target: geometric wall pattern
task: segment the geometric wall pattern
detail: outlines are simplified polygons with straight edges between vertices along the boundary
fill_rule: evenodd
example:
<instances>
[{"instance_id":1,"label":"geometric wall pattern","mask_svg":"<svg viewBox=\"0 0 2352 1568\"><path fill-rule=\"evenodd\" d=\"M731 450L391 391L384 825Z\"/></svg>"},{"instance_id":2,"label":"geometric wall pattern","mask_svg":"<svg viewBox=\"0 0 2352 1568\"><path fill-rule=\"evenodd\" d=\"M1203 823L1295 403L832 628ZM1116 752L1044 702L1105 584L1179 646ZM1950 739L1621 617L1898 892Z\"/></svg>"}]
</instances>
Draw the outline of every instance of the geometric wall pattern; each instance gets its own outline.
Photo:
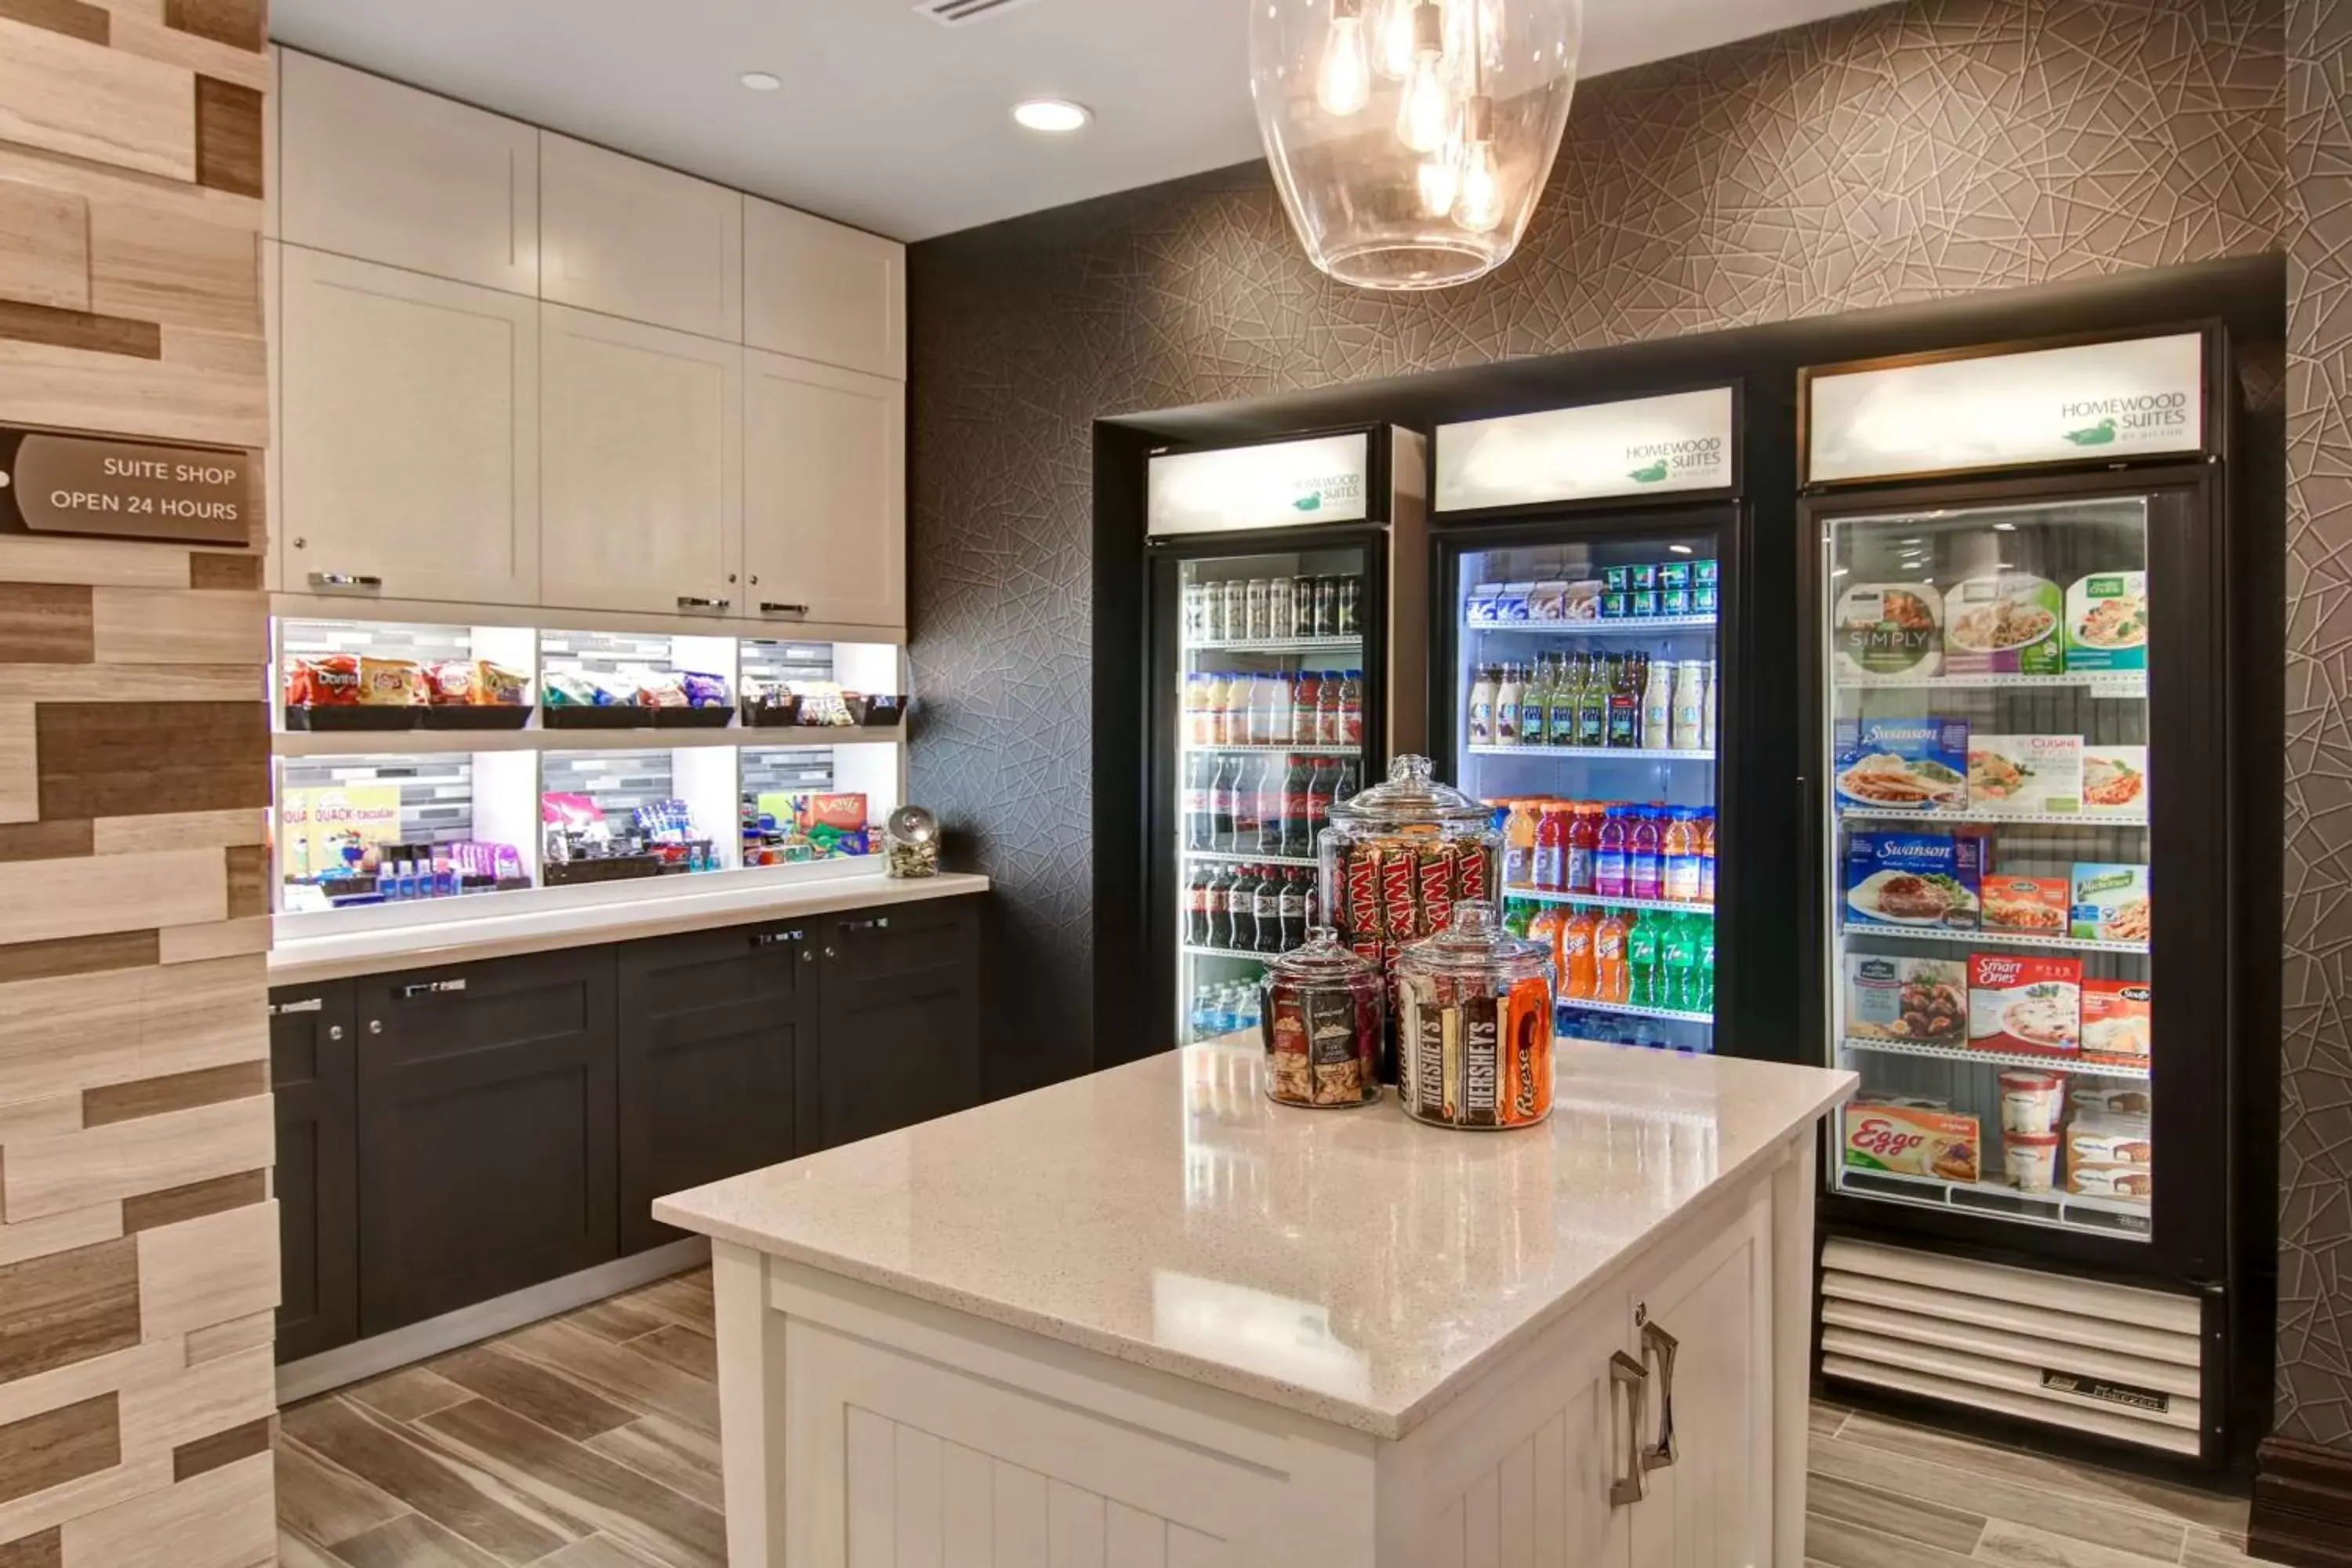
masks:
<instances>
[{"instance_id":1,"label":"geometric wall pattern","mask_svg":"<svg viewBox=\"0 0 2352 1568\"><path fill-rule=\"evenodd\" d=\"M2278 1431L2306 1441L2352 1448L2352 9L2332 0L2289 0L2285 132L2290 177L2288 224L2289 326L2284 885L2284 1053Z\"/></svg>"},{"instance_id":2,"label":"geometric wall pattern","mask_svg":"<svg viewBox=\"0 0 2352 1568\"><path fill-rule=\"evenodd\" d=\"M245 1568L272 1561L273 1315L279 1280L266 1026L267 631L257 528L242 551L0 533L0 1563L9 1568ZM263 0L0 0L0 421L258 449L268 436L259 261L262 121L268 75Z\"/></svg>"},{"instance_id":3,"label":"geometric wall pattern","mask_svg":"<svg viewBox=\"0 0 2352 1568\"><path fill-rule=\"evenodd\" d=\"M1002 1038L1022 1054L1003 1089L1083 1069L1091 1060L1090 426L1096 418L2276 248L2283 208L2282 17L2273 0L1911 0L1613 74L1580 86L1553 179L1518 256L1479 283L1427 296L1376 296L1333 285L1306 263L1258 162L925 242L910 248L912 654L924 699L909 789L956 830L956 851L998 879Z\"/></svg>"}]
</instances>

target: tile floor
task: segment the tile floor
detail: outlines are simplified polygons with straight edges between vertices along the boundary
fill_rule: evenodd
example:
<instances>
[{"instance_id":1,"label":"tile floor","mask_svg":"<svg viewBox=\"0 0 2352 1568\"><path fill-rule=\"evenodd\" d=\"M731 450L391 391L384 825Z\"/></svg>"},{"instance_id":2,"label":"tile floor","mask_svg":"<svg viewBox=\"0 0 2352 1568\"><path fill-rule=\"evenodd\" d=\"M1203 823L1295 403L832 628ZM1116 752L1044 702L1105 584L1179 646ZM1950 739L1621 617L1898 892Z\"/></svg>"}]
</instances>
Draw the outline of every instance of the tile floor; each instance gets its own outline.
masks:
<instances>
[{"instance_id":1,"label":"tile floor","mask_svg":"<svg viewBox=\"0 0 2352 1568\"><path fill-rule=\"evenodd\" d=\"M724 1568L709 1279L698 1270L286 1410L278 1449L281 1563L303 1568ZM2242 1563L2246 1502L1817 1404L1812 1414L1808 1562L1822 1568L1945 1568L1990 1563L2058 1568L2222 1568Z\"/></svg>"}]
</instances>

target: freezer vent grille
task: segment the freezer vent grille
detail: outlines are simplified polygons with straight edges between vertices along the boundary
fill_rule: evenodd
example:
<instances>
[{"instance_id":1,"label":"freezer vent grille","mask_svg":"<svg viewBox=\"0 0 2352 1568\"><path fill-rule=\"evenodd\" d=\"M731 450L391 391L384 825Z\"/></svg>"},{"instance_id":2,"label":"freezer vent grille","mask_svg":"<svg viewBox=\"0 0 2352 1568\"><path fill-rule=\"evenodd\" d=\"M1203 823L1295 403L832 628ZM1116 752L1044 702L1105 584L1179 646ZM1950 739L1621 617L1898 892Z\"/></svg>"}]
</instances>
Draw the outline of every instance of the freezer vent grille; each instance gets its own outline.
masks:
<instances>
[{"instance_id":1,"label":"freezer vent grille","mask_svg":"<svg viewBox=\"0 0 2352 1568\"><path fill-rule=\"evenodd\" d=\"M1820 1338L1823 1375L2105 1436L2176 1454L2197 1456L2201 1436L2201 1310L2196 1297L2059 1276L1838 1238L1824 1245Z\"/></svg>"},{"instance_id":2,"label":"freezer vent grille","mask_svg":"<svg viewBox=\"0 0 2352 1568\"><path fill-rule=\"evenodd\" d=\"M1034 2L1034 0L919 0L913 8L916 12L947 26L964 26L998 16Z\"/></svg>"}]
</instances>

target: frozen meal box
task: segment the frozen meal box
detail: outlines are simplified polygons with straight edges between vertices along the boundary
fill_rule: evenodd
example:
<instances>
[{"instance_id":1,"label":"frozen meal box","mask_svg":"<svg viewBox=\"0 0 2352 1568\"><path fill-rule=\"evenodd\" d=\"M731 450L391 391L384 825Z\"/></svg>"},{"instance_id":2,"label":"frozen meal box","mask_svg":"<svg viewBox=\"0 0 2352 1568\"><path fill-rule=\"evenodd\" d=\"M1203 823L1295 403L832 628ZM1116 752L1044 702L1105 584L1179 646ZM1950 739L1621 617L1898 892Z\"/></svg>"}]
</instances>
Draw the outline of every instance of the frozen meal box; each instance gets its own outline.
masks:
<instances>
[{"instance_id":1,"label":"frozen meal box","mask_svg":"<svg viewBox=\"0 0 2352 1568\"><path fill-rule=\"evenodd\" d=\"M2066 1152L2069 1169L2084 1165L2123 1164L2147 1166L2153 1163L2152 1122L2144 1118L2095 1114L2078 1117L2066 1130Z\"/></svg>"},{"instance_id":2,"label":"frozen meal box","mask_svg":"<svg viewBox=\"0 0 2352 1568\"><path fill-rule=\"evenodd\" d=\"M2095 1086L2072 1088L2068 1094L2069 1103L2077 1118L2096 1117L2147 1119L2152 1115L2153 1101L2150 1089L2144 1085L2124 1086Z\"/></svg>"},{"instance_id":3,"label":"frozen meal box","mask_svg":"<svg viewBox=\"0 0 2352 1568\"><path fill-rule=\"evenodd\" d=\"M1501 584L1487 583L1477 584L1471 589L1465 600L1465 618L1471 625L1488 625L1496 623L1500 618L1500 601L1504 587Z\"/></svg>"},{"instance_id":4,"label":"frozen meal box","mask_svg":"<svg viewBox=\"0 0 2352 1568\"><path fill-rule=\"evenodd\" d=\"M1985 875L1981 886L1982 929L2021 931L2057 937L2065 934L2069 920L2071 887L2068 878L2023 877L2002 874Z\"/></svg>"},{"instance_id":5,"label":"frozen meal box","mask_svg":"<svg viewBox=\"0 0 2352 1568\"><path fill-rule=\"evenodd\" d=\"M2135 1065L2148 1062L2152 1049L2152 989L2147 982L2091 978L2084 983L2082 996L2083 1018L2082 1047L2084 1056Z\"/></svg>"},{"instance_id":6,"label":"frozen meal box","mask_svg":"<svg viewBox=\"0 0 2352 1568\"><path fill-rule=\"evenodd\" d=\"M1985 813L2074 814L2081 805L2084 742L2078 735L2003 735L1970 733L1968 742L1968 796L1970 808Z\"/></svg>"},{"instance_id":7,"label":"frozen meal box","mask_svg":"<svg viewBox=\"0 0 2352 1568\"><path fill-rule=\"evenodd\" d=\"M1854 1103L1843 1108L1843 1163L1849 1168L1971 1184L1979 1180L1979 1125L1977 1117L1885 1103Z\"/></svg>"},{"instance_id":8,"label":"frozen meal box","mask_svg":"<svg viewBox=\"0 0 2352 1568\"><path fill-rule=\"evenodd\" d=\"M2142 571L2095 573L2074 582L2065 595L2065 666L2069 671L2141 670L2147 668L2147 614L2146 573Z\"/></svg>"},{"instance_id":9,"label":"frozen meal box","mask_svg":"<svg viewBox=\"0 0 2352 1568\"><path fill-rule=\"evenodd\" d=\"M1534 621L1559 622L1566 619L1567 596L1570 584L1563 581L1540 581L1534 585L1529 603L1529 618Z\"/></svg>"},{"instance_id":10,"label":"frozen meal box","mask_svg":"<svg viewBox=\"0 0 2352 1568\"><path fill-rule=\"evenodd\" d=\"M1962 810L1969 805L1969 728L1966 721L1927 719L1841 719L1835 723L1836 787L1839 801L1874 810Z\"/></svg>"},{"instance_id":11,"label":"frozen meal box","mask_svg":"<svg viewBox=\"0 0 2352 1568\"><path fill-rule=\"evenodd\" d=\"M1847 923L1969 930L1978 927L1983 841L1974 837L1920 833L1857 831L1849 834L1844 861L1843 892Z\"/></svg>"},{"instance_id":12,"label":"frozen meal box","mask_svg":"<svg viewBox=\"0 0 2352 1568\"><path fill-rule=\"evenodd\" d=\"M2100 863L2076 863L2073 868L2071 899L2071 935L2079 940L2144 942L2150 941L2151 928L2148 869L2146 866Z\"/></svg>"},{"instance_id":13,"label":"frozen meal box","mask_svg":"<svg viewBox=\"0 0 2352 1568\"><path fill-rule=\"evenodd\" d=\"M2067 1192L2080 1195L2116 1198L2144 1202L2151 1198L2152 1173L2149 1166L2138 1164L2069 1164L2066 1181Z\"/></svg>"},{"instance_id":14,"label":"frozen meal box","mask_svg":"<svg viewBox=\"0 0 2352 1568\"><path fill-rule=\"evenodd\" d=\"M1958 1045L1966 1036L1968 972L1964 961L1848 953L1843 963L1846 989L1845 1035L1850 1037L1901 1039Z\"/></svg>"},{"instance_id":15,"label":"frozen meal box","mask_svg":"<svg viewBox=\"0 0 2352 1568\"><path fill-rule=\"evenodd\" d=\"M2081 791L2083 811L2087 815L2144 819L2147 813L2147 747L2141 745L2086 744L2083 750Z\"/></svg>"},{"instance_id":16,"label":"frozen meal box","mask_svg":"<svg viewBox=\"0 0 2352 1568\"><path fill-rule=\"evenodd\" d=\"M1969 956L1969 1047L1979 1049L2063 1055L2076 1053L2080 1042L2082 961L2069 957L1978 953Z\"/></svg>"},{"instance_id":17,"label":"frozen meal box","mask_svg":"<svg viewBox=\"0 0 2352 1568\"><path fill-rule=\"evenodd\" d=\"M1945 668L1948 673L2058 674L2066 668L2060 626L2063 596L2051 581L2026 574L2001 573L1968 579L1955 584L1946 597Z\"/></svg>"},{"instance_id":18,"label":"frozen meal box","mask_svg":"<svg viewBox=\"0 0 2352 1568\"><path fill-rule=\"evenodd\" d=\"M1941 670L1943 656L1943 600L1937 588L1924 584L1859 584L1846 589L1837 601L1834 628L1841 673L1849 676L1934 676Z\"/></svg>"}]
</instances>

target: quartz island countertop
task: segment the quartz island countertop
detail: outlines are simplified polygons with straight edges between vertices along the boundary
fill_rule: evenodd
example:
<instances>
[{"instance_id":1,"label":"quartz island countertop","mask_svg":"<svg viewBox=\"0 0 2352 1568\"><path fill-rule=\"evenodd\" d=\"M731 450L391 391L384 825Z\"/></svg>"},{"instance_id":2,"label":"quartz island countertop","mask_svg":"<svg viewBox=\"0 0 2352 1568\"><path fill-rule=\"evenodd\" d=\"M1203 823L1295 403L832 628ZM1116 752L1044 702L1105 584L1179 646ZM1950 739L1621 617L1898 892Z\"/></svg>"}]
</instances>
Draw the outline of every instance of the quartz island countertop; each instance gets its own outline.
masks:
<instances>
[{"instance_id":1,"label":"quartz island countertop","mask_svg":"<svg viewBox=\"0 0 2352 1568\"><path fill-rule=\"evenodd\" d=\"M1561 1042L1556 1115L1538 1130L1475 1133L1421 1126L1403 1116L1392 1096L1362 1110L1311 1110L1273 1105L1262 1096L1255 1047L1196 1046L656 1201L655 1218L749 1248L1393 1440L1425 1420L1479 1373L1576 1308L1633 1253L1654 1246L1706 1199L1755 1180L1796 1133L1853 1092L1853 1073Z\"/></svg>"}]
</instances>

